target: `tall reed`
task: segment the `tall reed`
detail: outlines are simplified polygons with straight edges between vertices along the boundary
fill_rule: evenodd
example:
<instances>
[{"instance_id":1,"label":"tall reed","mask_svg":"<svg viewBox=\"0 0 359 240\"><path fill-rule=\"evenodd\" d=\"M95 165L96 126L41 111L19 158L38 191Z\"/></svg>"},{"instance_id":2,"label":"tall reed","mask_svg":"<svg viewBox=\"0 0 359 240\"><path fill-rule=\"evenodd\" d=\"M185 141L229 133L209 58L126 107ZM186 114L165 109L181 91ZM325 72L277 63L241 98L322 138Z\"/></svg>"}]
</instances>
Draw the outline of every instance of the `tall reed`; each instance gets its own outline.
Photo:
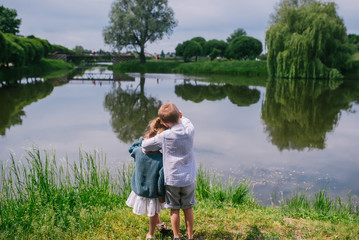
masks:
<instances>
[{"instance_id":1,"label":"tall reed","mask_svg":"<svg viewBox=\"0 0 359 240\"><path fill-rule=\"evenodd\" d=\"M235 179L228 179L227 181L223 181L222 177L218 176L214 173L210 173L209 170L204 169L200 166L197 177L196 182L197 186L196 193L196 197L200 200L207 200L212 202L218 205L225 202L231 203L235 205L244 204L254 203L254 198L252 193L251 186L249 181L243 181L235 184Z\"/></svg>"},{"instance_id":2,"label":"tall reed","mask_svg":"<svg viewBox=\"0 0 359 240\"><path fill-rule=\"evenodd\" d=\"M123 205L131 189L130 185L133 165L124 165L119 171L116 178L111 175L109 170L106 166L106 159L104 155L96 151L92 154L84 153L80 150L78 161L70 165L67 158L59 167L54 153L45 152L41 153L36 147L28 150L25 162L16 162L13 155L10 156L10 165L1 165L0 210L0 238L8 236L25 236L29 234L33 236L56 238L64 232L68 233L90 229L99 225L102 218L107 211L118 205Z\"/></svg>"},{"instance_id":3,"label":"tall reed","mask_svg":"<svg viewBox=\"0 0 359 240\"><path fill-rule=\"evenodd\" d=\"M328 192L324 189L310 195L305 191L300 193L296 192L294 193L284 201L281 204L281 211L286 214L296 217L308 218L323 220L331 220L335 221L340 220L348 220L359 219L359 205L353 198L349 193L348 198L345 202L341 197L332 198Z\"/></svg>"}]
</instances>

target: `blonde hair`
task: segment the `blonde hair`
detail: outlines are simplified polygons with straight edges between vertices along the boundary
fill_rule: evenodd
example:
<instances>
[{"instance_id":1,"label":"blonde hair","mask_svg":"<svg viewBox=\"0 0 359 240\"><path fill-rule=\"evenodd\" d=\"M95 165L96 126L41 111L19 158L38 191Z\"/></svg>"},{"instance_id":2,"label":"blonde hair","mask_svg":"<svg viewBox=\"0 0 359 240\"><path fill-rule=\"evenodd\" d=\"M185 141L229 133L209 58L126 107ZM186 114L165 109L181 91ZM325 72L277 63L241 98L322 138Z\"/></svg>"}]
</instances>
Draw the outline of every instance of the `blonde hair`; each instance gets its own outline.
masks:
<instances>
[{"instance_id":1,"label":"blonde hair","mask_svg":"<svg viewBox=\"0 0 359 240\"><path fill-rule=\"evenodd\" d=\"M151 138L167 129L161 122L161 119L158 117L150 121L148 125L144 134L144 138Z\"/></svg>"},{"instance_id":2,"label":"blonde hair","mask_svg":"<svg viewBox=\"0 0 359 240\"><path fill-rule=\"evenodd\" d=\"M158 114L161 120L165 123L171 123L175 124L177 123L179 118L180 118L180 113L178 109L175 104L174 104L170 102L164 104L159 108Z\"/></svg>"}]
</instances>

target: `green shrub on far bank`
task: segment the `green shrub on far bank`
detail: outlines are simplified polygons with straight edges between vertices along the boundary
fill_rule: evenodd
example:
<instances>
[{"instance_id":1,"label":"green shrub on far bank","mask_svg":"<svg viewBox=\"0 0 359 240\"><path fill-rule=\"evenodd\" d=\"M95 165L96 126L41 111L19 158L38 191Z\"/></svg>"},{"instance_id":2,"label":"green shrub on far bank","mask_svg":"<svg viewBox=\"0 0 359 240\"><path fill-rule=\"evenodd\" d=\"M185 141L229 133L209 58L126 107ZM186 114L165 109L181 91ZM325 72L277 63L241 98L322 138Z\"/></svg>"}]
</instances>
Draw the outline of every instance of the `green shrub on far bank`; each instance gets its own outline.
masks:
<instances>
[{"instance_id":1,"label":"green shrub on far bank","mask_svg":"<svg viewBox=\"0 0 359 240\"><path fill-rule=\"evenodd\" d=\"M137 72L168 73L198 74L205 74L209 73L220 74L231 74L235 75L256 76L267 76L267 66L265 61L248 61L226 60L218 60L212 61L205 59L194 62L165 61L158 60L156 61L148 61L144 64L140 64L140 61L135 61L123 62L116 65L112 68L116 71L125 72Z\"/></svg>"}]
</instances>

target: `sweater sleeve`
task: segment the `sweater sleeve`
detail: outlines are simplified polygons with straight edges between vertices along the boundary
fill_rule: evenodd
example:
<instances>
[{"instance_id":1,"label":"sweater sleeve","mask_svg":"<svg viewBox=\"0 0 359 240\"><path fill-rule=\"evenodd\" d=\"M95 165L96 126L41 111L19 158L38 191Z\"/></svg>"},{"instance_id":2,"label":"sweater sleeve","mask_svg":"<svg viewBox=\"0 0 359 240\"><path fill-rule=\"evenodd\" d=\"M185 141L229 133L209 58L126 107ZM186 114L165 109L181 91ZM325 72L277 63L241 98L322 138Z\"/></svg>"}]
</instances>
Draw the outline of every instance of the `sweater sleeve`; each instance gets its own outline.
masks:
<instances>
[{"instance_id":1,"label":"sweater sleeve","mask_svg":"<svg viewBox=\"0 0 359 240\"><path fill-rule=\"evenodd\" d=\"M163 197L165 196L165 192L164 177L163 169L162 167L159 171L158 186L157 184L158 188L158 193L159 197Z\"/></svg>"},{"instance_id":2,"label":"sweater sleeve","mask_svg":"<svg viewBox=\"0 0 359 240\"><path fill-rule=\"evenodd\" d=\"M138 141L134 142L129 148L128 150L130 154L131 157L135 158L135 149L139 147L141 147L142 142L143 138L144 137L140 137Z\"/></svg>"}]
</instances>

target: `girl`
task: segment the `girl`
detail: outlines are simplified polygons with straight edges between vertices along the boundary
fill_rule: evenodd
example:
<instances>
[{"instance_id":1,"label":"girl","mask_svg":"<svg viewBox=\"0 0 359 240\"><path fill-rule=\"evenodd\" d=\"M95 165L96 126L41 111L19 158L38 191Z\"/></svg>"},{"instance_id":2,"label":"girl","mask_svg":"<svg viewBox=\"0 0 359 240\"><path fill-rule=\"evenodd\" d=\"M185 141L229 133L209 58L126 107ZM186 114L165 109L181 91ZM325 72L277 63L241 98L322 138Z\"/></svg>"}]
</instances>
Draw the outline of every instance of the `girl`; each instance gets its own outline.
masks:
<instances>
[{"instance_id":1,"label":"girl","mask_svg":"<svg viewBox=\"0 0 359 240\"><path fill-rule=\"evenodd\" d=\"M135 166L134 172L132 178L131 185L132 191L126 203L128 206L132 207L134 213L140 215L147 214L149 217L149 231L145 239L153 239L156 227L163 233L167 233L172 230L161 222L159 215L164 206L163 200L165 191L164 188L162 153L158 151L154 152L143 152L141 146L143 138L142 137L129 148L130 155L134 158ZM150 138L163 131L167 128L163 125L158 117L150 122L144 135L145 139Z\"/></svg>"}]
</instances>

